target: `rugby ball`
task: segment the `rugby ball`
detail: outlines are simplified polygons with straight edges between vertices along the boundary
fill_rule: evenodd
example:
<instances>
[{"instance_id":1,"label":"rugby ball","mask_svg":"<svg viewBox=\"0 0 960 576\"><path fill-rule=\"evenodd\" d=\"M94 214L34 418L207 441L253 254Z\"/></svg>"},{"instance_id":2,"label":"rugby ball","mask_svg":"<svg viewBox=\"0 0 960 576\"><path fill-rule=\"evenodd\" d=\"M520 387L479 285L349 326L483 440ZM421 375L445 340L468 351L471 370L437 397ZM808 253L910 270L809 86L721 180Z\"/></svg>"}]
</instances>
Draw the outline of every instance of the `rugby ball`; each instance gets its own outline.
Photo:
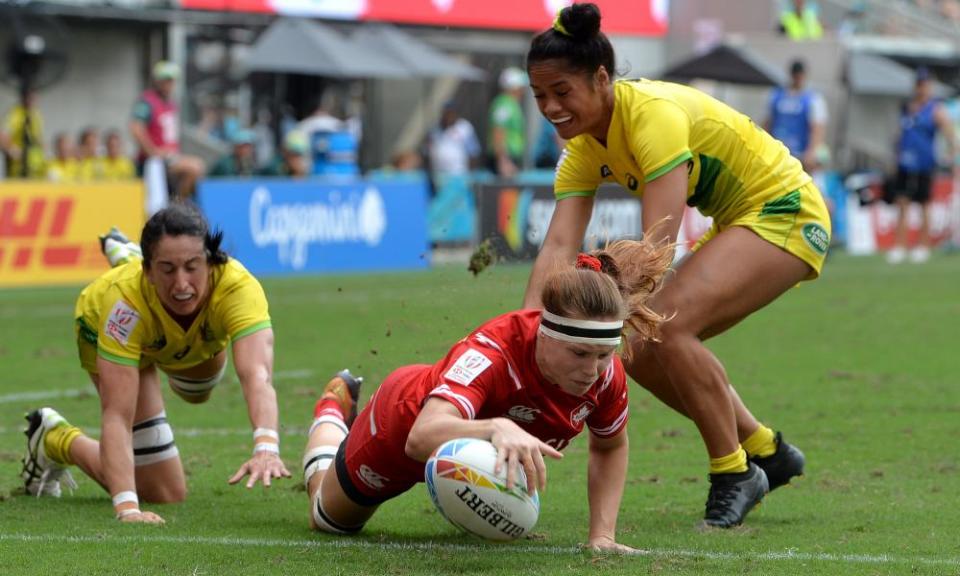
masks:
<instances>
[{"instance_id":1,"label":"rugby ball","mask_svg":"<svg viewBox=\"0 0 960 576\"><path fill-rule=\"evenodd\" d=\"M506 469L498 474L494 473L497 457L497 450L489 441L471 438L449 440L437 448L426 463L425 480L431 499L438 510L450 523L467 532L485 539L495 541L508 541L522 537L535 526L539 515L539 499L536 491L531 495L526 492L526 477L521 467L515 486L511 490L506 487Z\"/></svg>"}]
</instances>

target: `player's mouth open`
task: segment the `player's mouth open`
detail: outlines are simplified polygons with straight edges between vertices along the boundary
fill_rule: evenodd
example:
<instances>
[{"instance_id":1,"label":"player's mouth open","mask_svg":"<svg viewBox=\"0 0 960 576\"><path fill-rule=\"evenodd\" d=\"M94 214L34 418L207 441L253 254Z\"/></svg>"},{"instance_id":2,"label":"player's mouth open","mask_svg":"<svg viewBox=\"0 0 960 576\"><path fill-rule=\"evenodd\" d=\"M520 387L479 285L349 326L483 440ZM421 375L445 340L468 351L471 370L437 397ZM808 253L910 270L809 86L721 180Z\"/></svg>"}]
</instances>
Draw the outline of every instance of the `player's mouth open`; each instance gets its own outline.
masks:
<instances>
[{"instance_id":1,"label":"player's mouth open","mask_svg":"<svg viewBox=\"0 0 960 576\"><path fill-rule=\"evenodd\" d=\"M189 300L193 297L193 294L188 293L186 294L175 294L173 295L173 299L180 302L185 302Z\"/></svg>"},{"instance_id":2,"label":"player's mouth open","mask_svg":"<svg viewBox=\"0 0 960 576\"><path fill-rule=\"evenodd\" d=\"M559 126L567 123L572 120L572 116L565 116L557 118L551 118L550 121L555 125Z\"/></svg>"}]
</instances>

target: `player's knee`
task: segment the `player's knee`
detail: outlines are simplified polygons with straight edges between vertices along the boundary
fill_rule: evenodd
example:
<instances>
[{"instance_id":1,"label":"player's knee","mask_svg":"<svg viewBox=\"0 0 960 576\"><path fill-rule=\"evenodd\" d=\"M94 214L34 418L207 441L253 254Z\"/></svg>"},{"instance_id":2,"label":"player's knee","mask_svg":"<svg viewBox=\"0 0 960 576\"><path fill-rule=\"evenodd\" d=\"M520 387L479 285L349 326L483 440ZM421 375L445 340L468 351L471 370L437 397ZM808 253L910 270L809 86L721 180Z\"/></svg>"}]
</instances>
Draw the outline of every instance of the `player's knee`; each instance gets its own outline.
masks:
<instances>
[{"instance_id":1,"label":"player's knee","mask_svg":"<svg viewBox=\"0 0 960 576\"><path fill-rule=\"evenodd\" d=\"M331 518L323 506L322 491L317 490L312 500L312 527L316 530L332 534L345 535L354 534L362 530L365 522L355 526L347 526Z\"/></svg>"},{"instance_id":2,"label":"player's knee","mask_svg":"<svg viewBox=\"0 0 960 576\"><path fill-rule=\"evenodd\" d=\"M164 504L179 503L185 501L187 496L188 491L185 483L180 482L173 485L164 485L154 487L148 491L140 490L147 493L141 495L144 501L153 504Z\"/></svg>"},{"instance_id":3,"label":"player's knee","mask_svg":"<svg viewBox=\"0 0 960 576\"><path fill-rule=\"evenodd\" d=\"M135 466L145 466L178 457L179 453L175 443L172 429L167 421L165 411L157 414L133 425L132 434L132 440Z\"/></svg>"},{"instance_id":4,"label":"player's knee","mask_svg":"<svg viewBox=\"0 0 960 576\"><path fill-rule=\"evenodd\" d=\"M221 381L224 375L226 367L225 363L214 376L207 378L193 378L180 375L174 375L168 374L168 379L171 389L179 396L189 403L197 404L202 403L208 400L214 387Z\"/></svg>"}]
</instances>

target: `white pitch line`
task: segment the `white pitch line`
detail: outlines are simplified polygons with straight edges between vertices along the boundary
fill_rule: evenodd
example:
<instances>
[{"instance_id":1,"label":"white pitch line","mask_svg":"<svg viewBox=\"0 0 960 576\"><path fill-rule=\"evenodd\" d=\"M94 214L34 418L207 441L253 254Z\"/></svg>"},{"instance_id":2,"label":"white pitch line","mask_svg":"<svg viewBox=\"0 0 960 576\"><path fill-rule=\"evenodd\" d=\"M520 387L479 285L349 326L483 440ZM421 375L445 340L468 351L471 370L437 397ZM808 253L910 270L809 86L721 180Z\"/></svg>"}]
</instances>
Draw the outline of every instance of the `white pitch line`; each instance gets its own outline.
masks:
<instances>
[{"instance_id":1,"label":"white pitch line","mask_svg":"<svg viewBox=\"0 0 960 576\"><path fill-rule=\"evenodd\" d=\"M90 387L58 390L48 390L16 393L0 396L0 404L42 400L57 398L70 398L88 394L96 395L96 391L91 385Z\"/></svg>"},{"instance_id":2,"label":"white pitch line","mask_svg":"<svg viewBox=\"0 0 960 576\"><path fill-rule=\"evenodd\" d=\"M110 535L101 533L95 536L75 536L13 533L0 535L0 541L55 543L93 543L140 544L147 543L170 544L196 544L235 547L276 547L354 549L367 549L390 551L495 552L499 555L510 554L578 555L584 552L579 546L559 546L462 544L429 542L388 542L341 538L337 539L292 540L224 537L188 537L143 535L139 537ZM960 566L960 558L903 557L886 555L855 554L810 553L793 550L758 552L721 552L701 550L667 549L640 550L636 555L663 558L700 558L724 561L766 560L770 561L801 562L817 561L831 563L880 565L901 564L919 564L935 566Z\"/></svg>"},{"instance_id":3,"label":"white pitch line","mask_svg":"<svg viewBox=\"0 0 960 576\"><path fill-rule=\"evenodd\" d=\"M242 436L249 437L251 433L251 428L185 428L177 427L174 422L172 426L176 437L195 437L216 436L220 437L229 436ZM288 437L301 437L305 438L308 431L308 426L283 426L279 432L281 436ZM82 429L98 431L100 424L79 422L75 424ZM0 427L0 434L22 432L24 427Z\"/></svg>"},{"instance_id":4,"label":"white pitch line","mask_svg":"<svg viewBox=\"0 0 960 576\"><path fill-rule=\"evenodd\" d=\"M60 398L72 398L87 395L96 395L96 390L91 386L87 387L57 390L51 390L29 391L10 394L0 396L0 404L16 403L20 402L44 400ZM315 373L313 370L307 369L294 370L282 371L275 373L273 377L275 381L310 379ZM232 381L236 382L235 377Z\"/></svg>"}]
</instances>

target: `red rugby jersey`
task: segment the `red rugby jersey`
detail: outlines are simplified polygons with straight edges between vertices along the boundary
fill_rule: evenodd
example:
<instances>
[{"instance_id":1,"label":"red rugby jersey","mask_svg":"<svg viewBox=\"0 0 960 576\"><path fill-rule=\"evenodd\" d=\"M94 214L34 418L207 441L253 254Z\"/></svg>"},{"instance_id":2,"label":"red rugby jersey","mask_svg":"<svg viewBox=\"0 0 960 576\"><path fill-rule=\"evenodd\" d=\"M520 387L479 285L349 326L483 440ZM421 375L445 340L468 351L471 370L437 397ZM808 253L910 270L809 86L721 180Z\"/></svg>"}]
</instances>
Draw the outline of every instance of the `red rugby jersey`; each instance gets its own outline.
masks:
<instances>
[{"instance_id":1,"label":"red rugby jersey","mask_svg":"<svg viewBox=\"0 0 960 576\"><path fill-rule=\"evenodd\" d=\"M573 396L544 378L537 367L534 350L540 318L539 310L523 310L506 314L488 321L455 345L441 361L432 366L427 366L398 391L397 400L414 401L419 406L429 397L438 397L450 401L467 419L510 418L526 431L558 449L562 449L587 426L599 437L612 437L624 429L628 419L628 398L625 371L618 356L614 356L608 368L584 396Z\"/></svg>"}]
</instances>

